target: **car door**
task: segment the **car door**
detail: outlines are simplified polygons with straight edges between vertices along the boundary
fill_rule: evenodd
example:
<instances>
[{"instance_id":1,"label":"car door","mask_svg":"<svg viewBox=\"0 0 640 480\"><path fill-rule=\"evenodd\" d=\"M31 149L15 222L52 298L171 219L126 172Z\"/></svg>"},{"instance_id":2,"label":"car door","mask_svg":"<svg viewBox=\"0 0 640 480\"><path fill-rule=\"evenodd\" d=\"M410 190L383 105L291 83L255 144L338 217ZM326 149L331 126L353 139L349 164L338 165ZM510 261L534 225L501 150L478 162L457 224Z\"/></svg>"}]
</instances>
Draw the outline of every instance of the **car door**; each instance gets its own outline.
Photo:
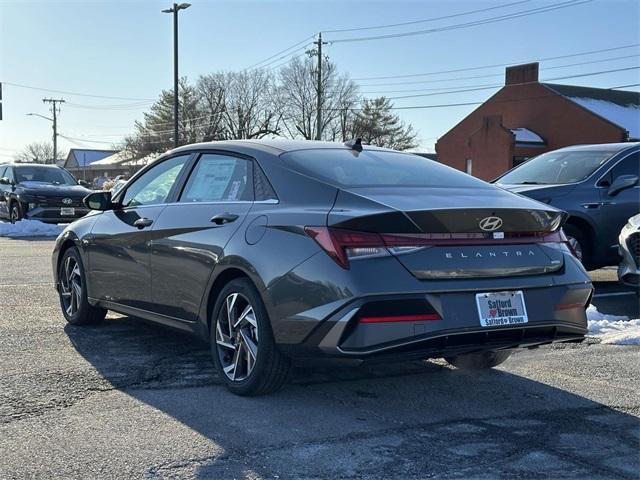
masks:
<instances>
[{"instance_id":1,"label":"car door","mask_svg":"<svg viewBox=\"0 0 640 480\"><path fill-rule=\"evenodd\" d=\"M253 199L253 164L251 159L226 153L202 153L187 180L178 201L167 206L162 212L153 227L151 245L151 284L153 304L156 313L191 322L196 320L206 285L215 266L224 256L224 247L243 222L252 205Z\"/></svg>"},{"instance_id":2,"label":"car door","mask_svg":"<svg viewBox=\"0 0 640 480\"><path fill-rule=\"evenodd\" d=\"M601 199L602 227L603 245L614 247L618 245L618 237L622 228L630 217L640 213L640 186L637 182L634 186L621 191L614 195L609 195L609 188L620 175L633 175L640 176L640 152L634 152L625 157L617 163L602 177L598 183ZM617 248L611 248L609 254L614 256L617 252Z\"/></svg>"},{"instance_id":3,"label":"car door","mask_svg":"<svg viewBox=\"0 0 640 480\"><path fill-rule=\"evenodd\" d=\"M103 212L96 220L89 238L88 252L90 268L90 295L95 298L131 307L148 310L151 297L149 259L150 253L149 244L151 228L173 192L192 154L184 154L161 160L132 181L114 200L117 206L114 210Z\"/></svg>"}]
</instances>

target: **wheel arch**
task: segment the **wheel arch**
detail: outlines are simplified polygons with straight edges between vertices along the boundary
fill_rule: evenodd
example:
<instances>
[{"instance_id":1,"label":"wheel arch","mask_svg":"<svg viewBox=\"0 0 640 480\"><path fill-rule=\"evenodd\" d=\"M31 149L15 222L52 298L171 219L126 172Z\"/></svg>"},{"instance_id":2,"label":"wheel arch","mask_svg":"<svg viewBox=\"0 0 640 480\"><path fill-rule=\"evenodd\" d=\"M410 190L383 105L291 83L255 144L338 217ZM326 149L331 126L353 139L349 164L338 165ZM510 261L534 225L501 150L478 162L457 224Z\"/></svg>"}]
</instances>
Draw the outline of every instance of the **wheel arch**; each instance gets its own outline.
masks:
<instances>
[{"instance_id":1,"label":"wheel arch","mask_svg":"<svg viewBox=\"0 0 640 480\"><path fill-rule=\"evenodd\" d=\"M71 232L67 232L64 236L57 240L56 245L54 248L54 278L56 286L58 285L58 272L63 256L68 249L74 247L78 247L81 259L86 269L86 261L84 253L80 245L79 239Z\"/></svg>"},{"instance_id":2,"label":"wheel arch","mask_svg":"<svg viewBox=\"0 0 640 480\"><path fill-rule=\"evenodd\" d=\"M220 293L225 286L233 280L240 278L245 278L252 282L255 287L257 288L256 284L249 274L242 269L234 266L227 268L218 274L210 287L206 296L206 309L204 312L205 316L203 324L206 328L206 334L208 338L209 328L210 330L213 314L213 310L218 299Z\"/></svg>"}]
</instances>

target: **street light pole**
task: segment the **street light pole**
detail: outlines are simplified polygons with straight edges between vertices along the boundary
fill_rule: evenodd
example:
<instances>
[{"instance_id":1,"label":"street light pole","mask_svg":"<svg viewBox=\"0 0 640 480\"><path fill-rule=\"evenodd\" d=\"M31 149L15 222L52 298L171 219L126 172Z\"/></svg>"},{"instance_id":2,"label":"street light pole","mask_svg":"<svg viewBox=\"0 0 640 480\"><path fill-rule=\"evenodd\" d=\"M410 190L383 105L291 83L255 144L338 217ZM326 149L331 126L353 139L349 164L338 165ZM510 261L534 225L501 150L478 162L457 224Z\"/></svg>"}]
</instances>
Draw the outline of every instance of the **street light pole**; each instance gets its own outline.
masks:
<instances>
[{"instance_id":1,"label":"street light pole","mask_svg":"<svg viewBox=\"0 0 640 480\"><path fill-rule=\"evenodd\" d=\"M186 9L192 5L188 3L184 3L178 4L174 3L172 8L162 10L163 13L173 13L174 45L174 148L179 146L178 132L179 114L179 105L178 90L179 84L178 61L178 14L179 10Z\"/></svg>"},{"instance_id":2,"label":"street light pole","mask_svg":"<svg viewBox=\"0 0 640 480\"><path fill-rule=\"evenodd\" d=\"M56 103L64 103L64 100L44 99L43 98L43 102L48 103L52 103L53 118L46 117L46 116L35 113L27 113L27 116L37 116L52 122L53 134L53 162L55 163L57 159L57 111L55 110L59 110L59 107L56 107ZM45 161L46 164L46 158Z\"/></svg>"}]
</instances>

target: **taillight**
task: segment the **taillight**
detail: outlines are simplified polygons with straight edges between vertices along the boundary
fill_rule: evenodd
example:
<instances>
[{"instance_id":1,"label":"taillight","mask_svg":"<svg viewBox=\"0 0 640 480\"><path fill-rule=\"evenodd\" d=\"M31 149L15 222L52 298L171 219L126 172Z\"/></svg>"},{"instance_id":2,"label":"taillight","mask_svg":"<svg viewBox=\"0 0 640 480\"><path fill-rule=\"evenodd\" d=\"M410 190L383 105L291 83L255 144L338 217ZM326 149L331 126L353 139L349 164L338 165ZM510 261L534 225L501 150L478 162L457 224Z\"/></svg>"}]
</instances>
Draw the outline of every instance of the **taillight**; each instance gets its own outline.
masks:
<instances>
[{"instance_id":1,"label":"taillight","mask_svg":"<svg viewBox=\"0 0 640 480\"><path fill-rule=\"evenodd\" d=\"M307 226L304 231L319 244L321 248L343 268L348 269L350 259L369 257L404 254L425 248L439 246L505 245L524 244L539 244L551 247L575 255L561 229L553 232L509 232L501 233L499 237L490 233L434 233L412 234L381 234L370 232L364 232L326 227Z\"/></svg>"},{"instance_id":2,"label":"taillight","mask_svg":"<svg viewBox=\"0 0 640 480\"><path fill-rule=\"evenodd\" d=\"M349 259L367 256L373 256L390 255L387 251L380 235L376 233L351 231L340 229L335 229L324 227L305 227L305 232L319 244L321 248L343 268L349 269Z\"/></svg>"}]
</instances>

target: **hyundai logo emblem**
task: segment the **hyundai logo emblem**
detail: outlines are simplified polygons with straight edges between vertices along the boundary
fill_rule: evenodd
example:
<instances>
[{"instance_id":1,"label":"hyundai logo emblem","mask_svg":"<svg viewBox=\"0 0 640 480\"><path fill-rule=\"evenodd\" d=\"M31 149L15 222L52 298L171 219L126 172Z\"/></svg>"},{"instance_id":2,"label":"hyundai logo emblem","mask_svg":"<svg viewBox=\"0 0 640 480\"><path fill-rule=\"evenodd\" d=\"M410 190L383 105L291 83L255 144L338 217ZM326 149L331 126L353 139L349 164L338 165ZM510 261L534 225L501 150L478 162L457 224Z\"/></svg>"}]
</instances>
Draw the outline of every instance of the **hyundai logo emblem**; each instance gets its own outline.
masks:
<instances>
[{"instance_id":1,"label":"hyundai logo emblem","mask_svg":"<svg viewBox=\"0 0 640 480\"><path fill-rule=\"evenodd\" d=\"M62 203L66 205L69 205L73 203L73 200L70 198L64 198L63 200L62 198Z\"/></svg>"},{"instance_id":2,"label":"hyundai logo emblem","mask_svg":"<svg viewBox=\"0 0 640 480\"><path fill-rule=\"evenodd\" d=\"M494 231L500 228L504 224L501 218L495 216L491 216L482 219L479 223L480 228L485 231Z\"/></svg>"}]
</instances>

